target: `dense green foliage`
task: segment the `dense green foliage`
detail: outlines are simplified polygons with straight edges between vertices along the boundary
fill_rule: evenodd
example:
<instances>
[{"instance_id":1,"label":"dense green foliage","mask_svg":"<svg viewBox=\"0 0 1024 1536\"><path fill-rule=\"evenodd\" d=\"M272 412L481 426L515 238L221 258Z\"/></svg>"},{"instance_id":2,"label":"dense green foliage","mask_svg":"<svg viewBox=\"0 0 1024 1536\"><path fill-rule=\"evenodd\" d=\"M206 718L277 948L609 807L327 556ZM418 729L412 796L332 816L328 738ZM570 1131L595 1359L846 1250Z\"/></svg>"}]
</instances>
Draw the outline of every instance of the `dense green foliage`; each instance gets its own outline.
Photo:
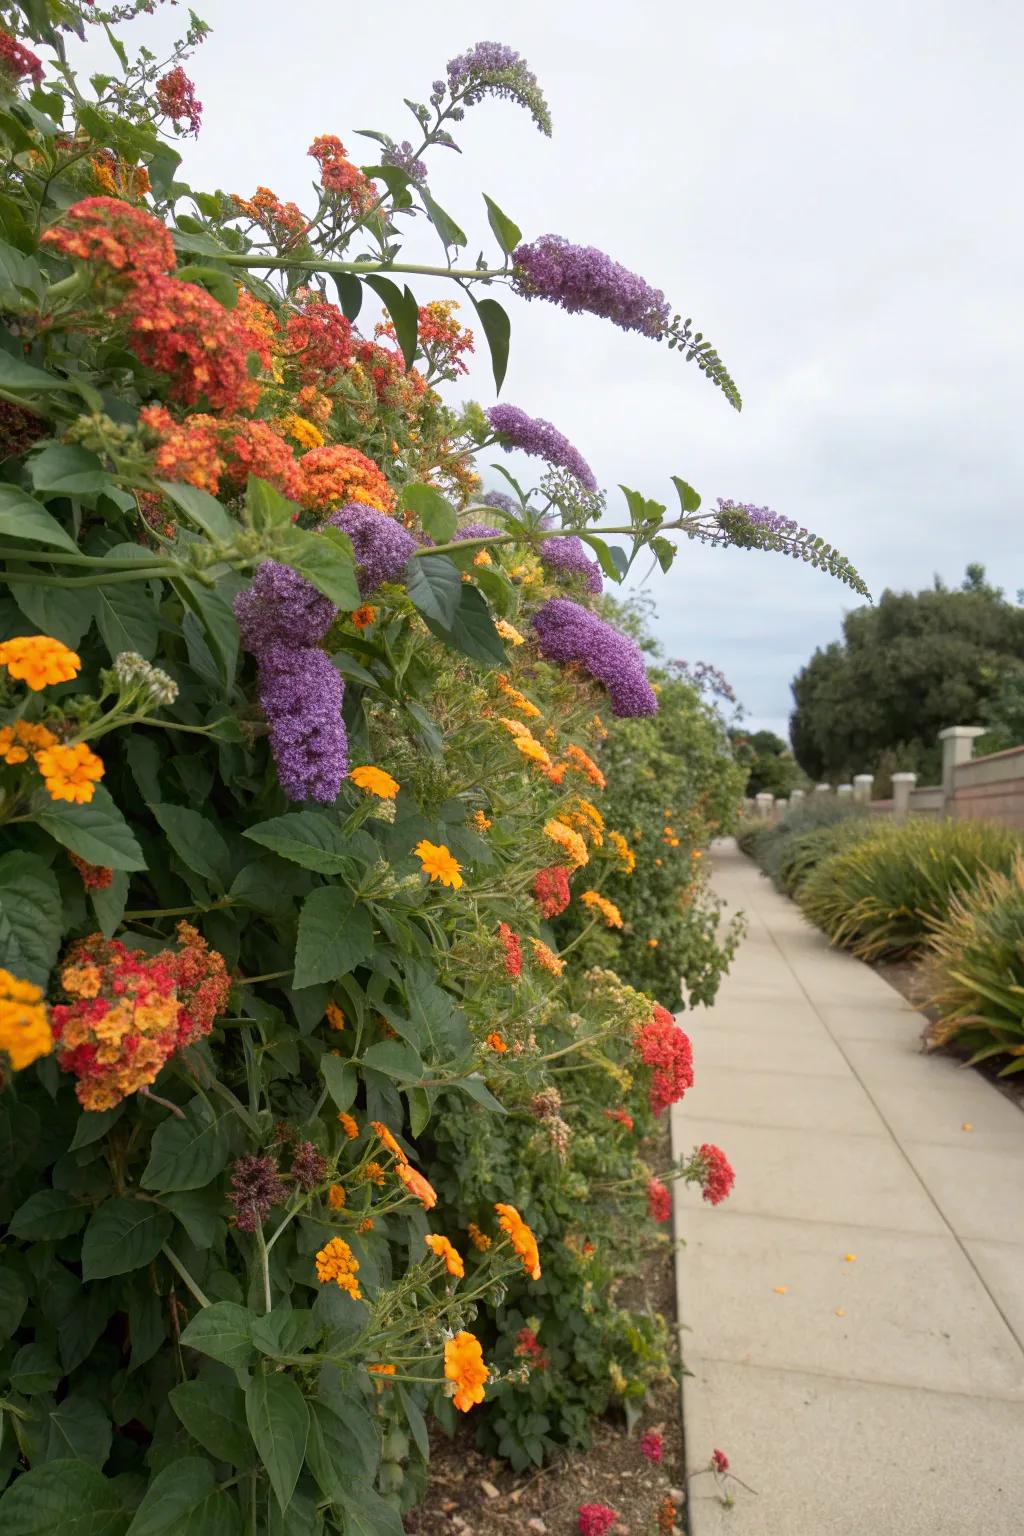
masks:
<instances>
[{"instance_id":1,"label":"dense green foliage","mask_svg":"<svg viewBox=\"0 0 1024 1536\"><path fill-rule=\"evenodd\" d=\"M794 788L806 787L807 779L796 763L788 743L771 731L765 730L749 733L736 726L730 733L738 762L749 770L744 793L749 798L766 791L778 798L788 798Z\"/></svg>"},{"instance_id":2,"label":"dense green foliage","mask_svg":"<svg viewBox=\"0 0 1024 1536\"><path fill-rule=\"evenodd\" d=\"M876 606L856 609L844 619L843 640L818 651L793 682L795 706L791 719L791 737L797 762L815 780L847 781L857 772L916 770L922 783L938 781L941 759L937 733L949 725L981 723L1007 667L1024 660L1024 610L985 581L982 567L972 566L960 589L950 590L936 580L935 587L916 593L885 591ZM885 792L881 778L874 793Z\"/></svg>"},{"instance_id":3,"label":"dense green foliage","mask_svg":"<svg viewBox=\"0 0 1024 1536\"><path fill-rule=\"evenodd\" d=\"M830 795L811 795L808 799L789 808L784 816L774 823L748 822L739 841L743 851L753 857L777 888L785 894L791 895L817 864L837 849L871 832L876 824L862 808Z\"/></svg>"}]
</instances>

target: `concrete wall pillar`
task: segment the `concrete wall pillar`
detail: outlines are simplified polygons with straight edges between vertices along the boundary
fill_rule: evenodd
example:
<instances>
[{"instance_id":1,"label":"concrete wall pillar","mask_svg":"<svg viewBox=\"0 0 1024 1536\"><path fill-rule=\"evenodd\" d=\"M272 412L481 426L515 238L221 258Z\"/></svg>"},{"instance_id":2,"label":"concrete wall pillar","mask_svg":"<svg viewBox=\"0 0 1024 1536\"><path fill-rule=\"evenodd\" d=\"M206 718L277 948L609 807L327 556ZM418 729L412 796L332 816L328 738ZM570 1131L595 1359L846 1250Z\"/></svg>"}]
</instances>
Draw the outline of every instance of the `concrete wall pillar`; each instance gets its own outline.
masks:
<instances>
[{"instance_id":1,"label":"concrete wall pillar","mask_svg":"<svg viewBox=\"0 0 1024 1536\"><path fill-rule=\"evenodd\" d=\"M792 791L789 798L791 807L797 808L805 799L805 790L798 788Z\"/></svg>"},{"instance_id":2,"label":"concrete wall pillar","mask_svg":"<svg viewBox=\"0 0 1024 1536\"><path fill-rule=\"evenodd\" d=\"M789 806L789 800L785 797L776 797L774 805L774 814L777 820L785 815Z\"/></svg>"},{"instance_id":3,"label":"concrete wall pillar","mask_svg":"<svg viewBox=\"0 0 1024 1536\"><path fill-rule=\"evenodd\" d=\"M862 804L867 804L871 802L874 779L874 774L862 773L854 776L853 783L853 797L856 802Z\"/></svg>"},{"instance_id":4,"label":"concrete wall pillar","mask_svg":"<svg viewBox=\"0 0 1024 1536\"><path fill-rule=\"evenodd\" d=\"M815 785L815 794L826 794L831 793L832 787L830 783L819 783Z\"/></svg>"},{"instance_id":5,"label":"concrete wall pillar","mask_svg":"<svg viewBox=\"0 0 1024 1536\"><path fill-rule=\"evenodd\" d=\"M978 726L952 726L939 732L938 738L942 744L942 786L947 809L952 800L955 784L955 768L972 760L974 751L974 740L985 732L985 728Z\"/></svg>"},{"instance_id":6,"label":"concrete wall pillar","mask_svg":"<svg viewBox=\"0 0 1024 1536\"><path fill-rule=\"evenodd\" d=\"M892 813L894 820L902 821L906 819L909 813L910 801L910 795L916 784L918 776L916 772L896 772L891 775L893 808Z\"/></svg>"},{"instance_id":7,"label":"concrete wall pillar","mask_svg":"<svg viewBox=\"0 0 1024 1536\"><path fill-rule=\"evenodd\" d=\"M836 794L838 798L849 801L853 799L854 793L854 787L852 783L843 783L837 786Z\"/></svg>"},{"instance_id":8,"label":"concrete wall pillar","mask_svg":"<svg viewBox=\"0 0 1024 1536\"><path fill-rule=\"evenodd\" d=\"M759 792L756 797L756 813L759 819L766 820L770 819L774 802L774 796L769 792Z\"/></svg>"}]
</instances>

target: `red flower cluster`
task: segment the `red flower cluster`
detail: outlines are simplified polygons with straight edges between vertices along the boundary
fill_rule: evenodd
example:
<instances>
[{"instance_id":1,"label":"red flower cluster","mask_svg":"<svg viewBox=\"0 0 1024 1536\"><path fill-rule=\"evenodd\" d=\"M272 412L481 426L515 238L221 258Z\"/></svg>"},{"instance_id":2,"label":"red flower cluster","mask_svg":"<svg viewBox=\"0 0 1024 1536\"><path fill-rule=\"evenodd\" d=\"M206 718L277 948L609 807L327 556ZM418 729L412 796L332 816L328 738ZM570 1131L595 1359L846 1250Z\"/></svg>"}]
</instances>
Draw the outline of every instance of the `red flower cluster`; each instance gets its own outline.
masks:
<instances>
[{"instance_id":1,"label":"red flower cluster","mask_svg":"<svg viewBox=\"0 0 1024 1536\"><path fill-rule=\"evenodd\" d=\"M310 511L325 512L346 502L357 501L373 507L382 512L391 513L395 507L394 494L384 474L374 463L357 449L339 444L309 449L299 461L299 501Z\"/></svg>"},{"instance_id":2,"label":"red flower cluster","mask_svg":"<svg viewBox=\"0 0 1024 1536\"><path fill-rule=\"evenodd\" d=\"M347 368L352 362L352 325L336 305L308 290L301 290L296 296L297 310L289 316L287 324L287 346L292 358L297 362L302 383L329 387L339 371Z\"/></svg>"},{"instance_id":3,"label":"red flower cluster","mask_svg":"<svg viewBox=\"0 0 1024 1536\"><path fill-rule=\"evenodd\" d=\"M112 868L96 865L89 863L73 853L69 853L70 860L78 872L82 880L85 891L101 890L109 888L112 883L114 873Z\"/></svg>"},{"instance_id":4,"label":"red flower cluster","mask_svg":"<svg viewBox=\"0 0 1024 1536\"><path fill-rule=\"evenodd\" d=\"M580 1536L605 1536L618 1518L618 1512L608 1506L594 1503L580 1506L578 1512Z\"/></svg>"},{"instance_id":5,"label":"red flower cluster","mask_svg":"<svg viewBox=\"0 0 1024 1536\"><path fill-rule=\"evenodd\" d=\"M623 1109L605 1109L604 1113L606 1117L619 1123L629 1132L634 1131L634 1122L632 1117Z\"/></svg>"},{"instance_id":6,"label":"red flower cluster","mask_svg":"<svg viewBox=\"0 0 1024 1536\"><path fill-rule=\"evenodd\" d=\"M191 406L203 397L214 410L225 411L253 408L259 400L259 384L248 375L248 356L258 348L238 312L225 309L212 295L198 285L162 275L153 275L146 281L131 285L117 312L127 321L130 343L143 364L170 378L169 398Z\"/></svg>"},{"instance_id":7,"label":"red flower cluster","mask_svg":"<svg viewBox=\"0 0 1024 1536\"><path fill-rule=\"evenodd\" d=\"M240 211L263 230L274 244L283 249L288 248L308 229L310 222L302 211L292 202L282 203L270 188L259 186L251 199L245 199L237 194L232 194L232 199Z\"/></svg>"},{"instance_id":8,"label":"red flower cluster","mask_svg":"<svg viewBox=\"0 0 1024 1536\"><path fill-rule=\"evenodd\" d=\"M718 1473L722 1474L728 1471L730 1466L729 1459L725 1453L716 1448L712 1451L711 1463L712 1469Z\"/></svg>"},{"instance_id":9,"label":"red flower cluster","mask_svg":"<svg viewBox=\"0 0 1024 1536\"><path fill-rule=\"evenodd\" d=\"M202 103L196 99L194 86L180 65L156 82L155 92L158 105L162 113L173 121L177 131L182 132L184 126L197 137L201 121Z\"/></svg>"},{"instance_id":10,"label":"red flower cluster","mask_svg":"<svg viewBox=\"0 0 1024 1536\"><path fill-rule=\"evenodd\" d=\"M657 1178L653 1176L649 1179L646 1192L649 1214L654 1221L661 1223L670 1220L672 1209L672 1204L670 1190Z\"/></svg>"},{"instance_id":11,"label":"red flower cluster","mask_svg":"<svg viewBox=\"0 0 1024 1536\"><path fill-rule=\"evenodd\" d=\"M0 401L0 463L12 457L20 457L37 441L48 434L48 428L41 418L25 408L6 401Z\"/></svg>"},{"instance_id":12,"label":"red flower cluster","mask_svg":"<svg viewBox=\"0 0 1024 1536\"><path fill-rule=\"evenodd\" d=\"M522 955L521 941L518 935L503 921L498 928L498 935L504 950L504 955L506 972L511 977L516 978L521 974L523 960Z\"/></svg>"},{"instance_id":13,"label":"red flower cluster","mask_svg":"<svg viewBox=\"0 0 1024 1536\"><path fill-rule=\"evenodd\" d=\"M169 1057L211 1030L214 1018L225 1006L231 983L222 956L211 950L195 929L182 921L177 928L180 949L149 955L97 934L72 946L61 972L61 985L70 1002L54 1005L51 1014L60 1067L77 1077L76 1095L86 1110L101 1110L113 1107L129 1094L152 1083Z\"/></svg>"},{"instance_id":14,"label":"red flower cluster","mask_svg":"<svg viewBox=\"0 0 1024 1536\"><path fill-rule=\"evenodd\" d=\"M320 167L322 185L326 190L346 196L353 213L367 212L377 198L372 182L353 164L348 160L344 146L336 135L322 135L315 138L308 151L309 156L315 159Z\"/></svg>"},{"instance_id":15,"label":"red flower cluster","mask_svg":"<svg viewBox=\"0 0 1024 1536\"><path fill-rule=\"evenodd\" d=\"M5 31L0 31L0 72L11 81L17 81L26 76L30 77L34 85L41 85L43 76L43 65L38 56Z\"/></svg>"},{"instance_id":16,"label":"red flower cluster","mask_svg":"<svg viewBox=\"0 0 1024 1536\"><path fill-rule=\"evenodd\" d=\"M713 1205L719 1204L731 1193L735 1180L735 1173L726 1156L718 1147L712 1144L703 1144L696 1150L695 1159L699 1164L700 1180L703 1191L703 1199Z\"/></svg>"},{"instance_id":17,"label":"red flower cluster","mask_svg":"<svg viewBox=\"0 0 1024 1536\"><path fill-rule=\"evenodd\" d=\"M688 1037L676 1024L671 1014L659 1005L655 1003L651 1020L637 1031L635 1047L643 1063L653 1069L649 1100L652 1112L658 1116L670 1105L682 1099L686 1090L692 1086L694 1080L691 1042Z\"/></svg>"},{"instance_id":18,"label":"red flower cluster","mask_svg":"<svg viewBox=\"0 0 1024 1536\"><path fill-rule=\"evenodd\" d=\"M112 197L99 196L82 200L67 210L61 223L48 228L41 237L41 243L69 258L108 268L111 274L136 282L142 279L165 276L175 268L175 257L170 234L161 222L144 210Z\"/></svg>"},{"instance_id":19,"label":"red flower cluster","mask_svg":"<svg viewBox=\"0 0 1024 1536\"><path fill-rule=\"evenodd\" d=\"M534 1331L524 1326L516 1335L517 1342L514 1353L517 1358L527 1359L539 1370L546 1369L550 1363L541 1346Z\"/></svg>"},{"instance_id":20,"label":"red flower cluster","mask_svg":"<svg viewBox=\"0 0 1024 1536\"><path fill-rule=\"evenodd\" d=\"M640 1449L645 1458L653 1464L660 1464L663 1458L663 1436L656 1431L649 1431L642 1438L640 1442Z\"/></svg>"},{"instance_id":21,"label":"red flower cluster","mask_svg":"<svg viewBox=\"0 0 1024 1536\"><path fill-rule=\"evenodd\" d=\"M197 422L207 423L216 432L219 451L223 459L222 487L235 493L244 490L249 474L254 475L273 484L289 499L297 500L299 490L299 470L290 445L270 424L261 420L237 416L218 423L214 418L193 416L184 424L189 426Z\"/></svg>"},{"instance_id":22,"label":"red flower cluster","mask_svg":"<svg viewBox=\"0 0 1024 1536\"><path fill-rule=\"evenodd\" d=\"M537 871L532 886L532 892L543 917L550 918L561 914L569 906L570 894L568 871L564 866L554 865Z\"/></svg>"}]
</instances>

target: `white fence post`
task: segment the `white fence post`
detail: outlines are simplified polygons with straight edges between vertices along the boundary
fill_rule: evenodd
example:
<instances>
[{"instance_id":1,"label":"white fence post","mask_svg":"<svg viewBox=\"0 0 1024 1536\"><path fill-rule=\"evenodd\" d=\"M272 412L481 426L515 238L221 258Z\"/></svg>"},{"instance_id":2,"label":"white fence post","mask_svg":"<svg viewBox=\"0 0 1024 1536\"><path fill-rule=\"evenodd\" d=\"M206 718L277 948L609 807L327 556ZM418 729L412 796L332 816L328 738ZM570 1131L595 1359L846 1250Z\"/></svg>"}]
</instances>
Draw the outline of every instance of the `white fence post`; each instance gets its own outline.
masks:
<instances>
[{"instance_id":1,"label":"white fence post","mask_svg":"<svg viewBox=\"0 0 1024 1536\"><path fill-rule=\"evenodd\" d=\"M755 795L758 819L766 820L770 819L774 802L774 796L769 792L761 792Z\"/></svg>"},{"instance_id":2,"label":"white fence post","mask_svg":"<svg viewBox=\"0 0 1024 1536\"><path fill-rule=\"evenodd\" d=\"M969 762L973 758L975 738L985 733L985 728L978 726L953 726L938 732L938 738L942 744L942 787L947 812L953 800L955 785L955 770L960 765Z\"/></svg>"},{"instance_id":3,"label":"white fence post","mask_svg":"<svg viewBox=\"0 0 1024 1536\"><path fill-rule=\"evenodd\" d=\"M854 793L854 787L852 783L843 783L837 786L836 794L838 798L845 800L852 800Z\"/></svg>"},{"instance_id":4,"label":"white fence post","mask_svg":"<svg viewBox=\"0 0 1024 1536\"><path fill-rule=\"evenodd\" d=\"M918 776L916 772L896 772L891 775L892 787L892 811L893 819L899 821L905 820L909 814L910 802L910 795L916 784Z\"/></svg>"},{"instance_id":5,"label":"white fence post","mask_svg":"<svg viewBox=\"0 0 1024 1536\"><path fill-rule=\"evenodd\" d=\"M853 799L860 804L869 804L872 798L872 791L875 775L867 773L854 775L853 784Z\"/></svg>"}]
</instances>

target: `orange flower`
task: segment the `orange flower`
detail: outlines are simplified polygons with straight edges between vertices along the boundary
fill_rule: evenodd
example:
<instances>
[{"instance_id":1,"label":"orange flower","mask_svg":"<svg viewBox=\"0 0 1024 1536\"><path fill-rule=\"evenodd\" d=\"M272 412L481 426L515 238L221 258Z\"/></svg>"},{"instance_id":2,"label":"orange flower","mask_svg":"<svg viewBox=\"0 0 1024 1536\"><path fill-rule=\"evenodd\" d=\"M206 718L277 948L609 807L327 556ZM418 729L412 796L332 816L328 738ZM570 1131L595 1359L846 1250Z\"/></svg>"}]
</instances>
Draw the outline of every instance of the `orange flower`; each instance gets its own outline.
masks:
<instances>
[{"instance_id":1,"label":"orange flower","mask_svg":"<svg viewBox=\"0 0 1024 1536\"><path fill-rule=\"evenodd\" d=\"M621 860L623 873L630 874L636 869L636 856L620 832L613 830L609 830L607 835L610 842Z\"/></svg>"},{"instance_id":2,"label":"orange flower","mask_svg":"<svg viewBox=\"0 0 1024 1536\"><path fill-rule=\"evenodd\" d=\"M350 616L352 624L359 630L367 628L376 621L376 609L373 605L365 604L353 611Z\"/></svg>"},{"instance_id":3,"label":"orange flower","mask_svg":"<svg viewBox=\"0 0 1024 1536\"><path fill-rule=\"evenodd\" d=\"M19 979L6 969L0 968L0 1052L5 1052L13 1069L19 1072L37 1059L50 1053L53 1048L53 1039L41 989L33 983Z\"/></svg>"},{"instance_id":4,"label":"orange flower","mask_svg":"<svg viewBox=\"0 0 1024 1536\"><path fill-rule=\"evenodd\" d=\"M658 947L660 941L657 937L653 937L648 939L647 943L649 947L654 948Z\"/></svg>"},{"instance_id":5,"label":"orange flower","mask_svg":"<svg viewBox=\"0 0 1024 1536\"><path fill-rule=\"evenodd\" d=\"M376 464L354 447L338 445L327 445L309 450L298 462L299 478L299 498L308 511L324 512L344 502L357 501L371 506L382 512L391 513L394 509L394 495L383 473Z\"/></svg>"},{"instance_id":6,"label":"orange flower","mask_svg":"<svg viewBox=\"0 0 1024 1536\"><path fill-rule=\"evenodd\" d=\"M417 844L414 850L431 882L439 881L448 888L459 889L463 883L461 867L445 845L435 845L424 839Z\"/></svg>"},{"instance_id":7,"label":"orange flower","mask_svg":"<svg viewBox=\"0 0 1024 1536\"><path fill-rule=\"evenodd\" d=\"M344 1015L341 1009L336 1002L331 1001L326 1005L325 1014L330 1028L337 1031L342 1031L346 1027Z\"/></svg>"},{"instance_id":8,"label":"orange flower","mask_svg":"<svg viewBox=\"0 0 1024 1536\"><path fill-rule=\"evenodd\" d=\"M544 826L544 834L563 850L574 868L580 868L589 862L589 853L582 836L557 818L552 818Z\"/></svg>"},{"instance_id":9,"label":"orange flower","mask_svg":"<svg viewBox=\"0 0 1024 1536\"><path fill-rule=\"evenodd\" d=\"M508 1051L508 1046L500 1034L496 1032L492 1032L487 1036L486 1041L487 1045L498 1054L502 1054Z\"/></svg>"},{"instance_id":10,"label":"orange flower","mask_svg":"<svg viewBox=\"0 0 1024 1536\"><path fill-rule=\"evenodd\" d=\"M482 834L492 826L492 822L480 808L474 812L472 819L472 825L477 832Z\"/></svg>"},{"instance_id":11,"label":"orange flower","mask_svg":"<svg viewBox=\"0 0 1024 1536\"><path fill-rule=\"evenodd\" d=\"M357 787L382 799L394 799L401 787L389 773L377 767L367 765L357 767L350 771L349 777Z\"/></svg>"},{"instance_id":12,"label":"orange flower","mask_svg":"<svg viewBox=\"0 0 1024 1536\"><path fill-rule=\"evenodd\" d=\"M437 1202L437 1196L436 1192L427 1180L407 1163L402 1162L397 1164L394 1171L411 1195L420 1200L424 1208L428 1210L433 1208Z\"/></svg>"},{"instance_id":13,"label":"orange flower","mask_svg":"<svg viewBox=\"0 0 1024 1536\"><path fill-rule=\"evenodd\" d=\"M512 624L503 619L496 619L495 628L502 639L517 647L525 643L525 638Z\"/></svg>"},{"instance_id":14,"label":"orange flower","mask_svg":"<svg viewBox=\"0 0 1024 1536\"><path fill-rule=\"evenodd\" d=\"M80 804L87 804L93 799L96 782L104 775L103 761L83 742L73 746L57 745L45 748L36 754L36 762L44 779L45 786L52 799Z\"/></svg>"},{"instance_id":15,"label":"orange flower","mask_svg":"<svg viewBox=\"0 0 1024 1536\"><path fill-rule=\"evenodd\" d=\"M603 790L606 786L606 778L594 762L584 750L575 744L570 744L565 748L566 755L574 769L588 778L590 782L598 788Z\"/></svg>"},{"instance_id":16,"label":"orange flower","mask_svg":"<svg viewBox=\"0 0 1024 1536\"><path fill-rule=\"evenodd\" d=\"M487 1235L483 1233L475 1223L470 1222L467 1229L468 1235L474 1247L479 1251L487 1251L492 1245L492 1239Z\"/></svg>"},{"instance_id":17,"label":"orange flower","mask_svg":"<svg viewBox=\"0 0 1024 1536\"><path fill-rule=\"evenodd\" d=\"M464 1263L462 1258L446 1237L438 1234L426 1234L424 1241L433 1254L444 1261L449 1274L456 1278L463 1278L465 1273Z\"/></svg>"},{"instance_id":18,"label":"orange flower","mask_svg":"<svg viewBox=\"0 0 1024 1536\"><path fill-rule=\"evenodd\" d=\"M517 737L513 743L520 753L529 760L540 764L542 768L548 769L552 766L550 756L545 747L530 734L524 737Z\"/></svg>"},{"instance_id":19,"label":"orange flower","mask_svg":"<svg viewBox=\"0 0 1024 1536\"><path fill-rule=\"evenodd\" d=\"M552 784L561 785L567 771L568 764L564 762L560 762L543 771L545 776Z\"/></svg>"},{"instance_id":20,"label":"orange flower","mask_svg":"<svg viewBox=\"0 0 1024 1536\"><path fill-rule=\"evenodd\" d=\"M57 745L58 738L45 727L20 720L10 725L0 728L0 758L9 765L18 765L27 761L31 750Z\"/></svg>"},{"instance_id":21,"label":"orange flower","mask_svg":"<svg viewBox=\"0 0 1024 1536\"><path fill-rule=\"evenodd\" d=\"M346 1193L342 1186L333 1183L329 1188L327 1193L329 1208L336 1211L342 1209L346 1204Z\"/></svg>"},{"instance_id":22,"label":"orange flower","mask_svg":"<svg viewBox=\"0 0 1024 1536\"><path fill-rule=\"evenodd\" d=\"M58 640L46 635L15 637L0 644L0 665L6 667L12 679L26 682L30 689L37 691L51 685L72 680L80 670L81 662L78 655Z\"/></svg>"},{"instance_id":23,"label":"orange flower","mask_svg":"<svg viewBox=\"0 0 1024 1536\"><path fill-rule=\"evenodd\" d=\"M359 1131L357 1123L354 1118L349 1114L344 1112L340 1112L337 1117L345 1134L349 1140L355 1140L359 1135Z\"/></svg>"},{"instance_id":24,"label":"orange flower","mask_svg":"<svg viewBox=\"0 0 1024 1536\"><path fill-rule=\"evenodd\" d=\"M374 1220L368 1217L361 1220L356 1229L358 1233L364 1233L374 1229Z\"/></svg>"},{"instance_id":25,"label":"orange flower","mask_svg":"<svg viewBox=\"0 0 1024 1536\"><path fill-rule=\"evenodd\" d=\"M348 1244L342 1238L334 1237L316 1254L316 1271L318 1280L321 1285L333 1282L355 1300L362 1300L362 1294L356 1276L360 1266Z\"/></svg>"},{"instance_id":26,"label":"orange flower","mask_svg":"<svg viewBox=\"0 0 1024 1536\"><path fill-rule=\"evenodd\" d=\"M363 1173L363 1178L379 1187L383 1186L385 1182L385 1173L382 1165L375 1161L370 1161L366 1166Z\"/></svg>"},{"instance_id":27,"label":"orange flower","mask_svg":"<svg viewBox=\"0 0 1024 1536\"><path fill-rule=\"evenodd\" d=\"M560 976L564 970L565 962L560 958L542 941L536 938L531 938L530 943L533 951L534 957L538 964L555 976Z\"/></svg>"},{"instance_id":28,"label":"orange flower","mask_svg":"<svg viewBox=\"0 0 1024 1536\"><path fill-rule=\"evenodd\" d=\"M380 1375L393 1376L396 1372L396 1365L389 1363L372 1363L367 1365L368 1372Z\"/></svg>"},{"instance_id":29,"label":"orange flower","mask_svg":"<svg viewBox=\"0 0 1024 1536\"><path fill-rule=\"evenodd\" d=\"M446 1342L444 1350L444 1369L447 1380L454 1383L453 1404L461 1412L468 1412L470 1408L484 1400L484 1389L489 1373L483 1362L481 1344L472 1334L462 1331Z\"/></svg>"},{"instance_id":30,"label":"orange flower","mask_svg":"<svg viewBox=\"0 0 1024 1536\"><path fill-rule=\"evenodd\" d=\"M407 1162L407 1156L387 1126L378 1121L371 1121L371 1128L389 1151L402 1163Z\"/></svg>"},{"instance_id":31,"label":"orange flower","mask_svg":"<svg viewBox=\"0 0 1024 1536\"><path fill-rule=\"evenodd\" d=\"M589 890L581 894L580 900L583 904L592 909L599 911L610 928L622 928L623 922L620 911L612 902L602 896L597 891Z\"/></svg>"},{"instance_id":32,"label":"orange flower","mask_svg":"<svg viewBox=\"0 0 1024 1536\"><path fill-rule=\"evenodd\" d=\"M690 856L692 860L696 861L701 859L702 854L700 850L695 849L691 851Z\"/></svg>"},{"instance_id":33,"label":"orange flower","mask_svg":"<svg viewBox=\"0 0 1024 1536\"><path fill-rule=\"evenodd\" d=\"M517 1209L513 1205L499 1203L494 1206L499 1218L499 1226L508 1236L515 1251L521 1260L525 1271L532 1280L539 1280L541 1273L537 1242L529 1226L524 1222Z\"/></svg>"},{"instance_id":34,"label":"orange flower","mask_svg":"<svg viewBox=\"0 0 1024 1536\"><path fill-rule=\"evenodd\" d=\"M498 681L499 690L509 699L510 704L528 718L540 718L542 714L541 710L527 697L519 690L510 684L506 676L499 674Z\"/></svg>"}]
</instances>

